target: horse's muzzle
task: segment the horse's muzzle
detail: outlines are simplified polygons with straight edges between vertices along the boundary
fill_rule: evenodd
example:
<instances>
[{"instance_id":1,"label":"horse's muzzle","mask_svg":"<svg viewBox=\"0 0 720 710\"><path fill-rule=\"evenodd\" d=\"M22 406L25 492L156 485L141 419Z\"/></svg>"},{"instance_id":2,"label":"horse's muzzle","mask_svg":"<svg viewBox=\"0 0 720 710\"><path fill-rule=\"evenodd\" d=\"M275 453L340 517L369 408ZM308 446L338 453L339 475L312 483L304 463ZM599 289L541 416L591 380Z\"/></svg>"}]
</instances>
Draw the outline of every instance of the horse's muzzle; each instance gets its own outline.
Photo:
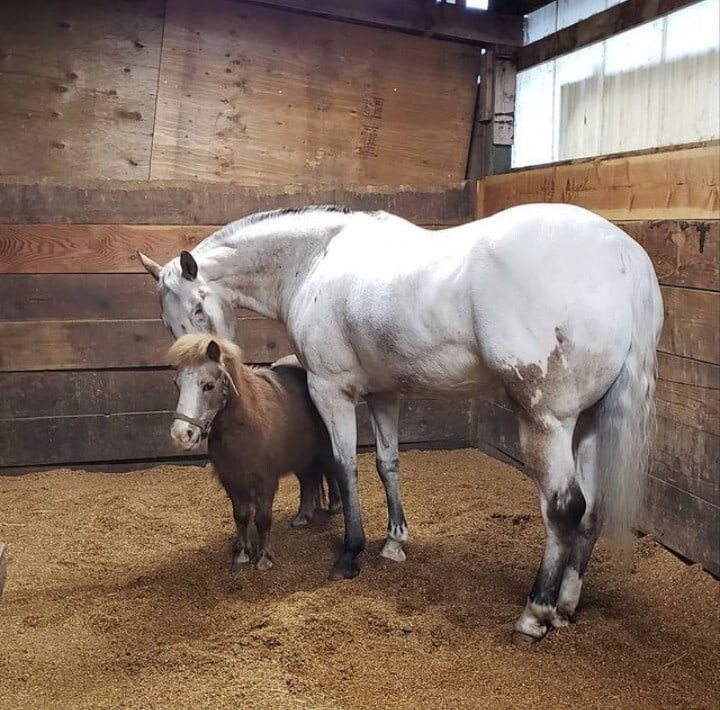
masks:
<instances>
[{"instance_id":1,"label":"horse's muzzle","mask_svg":"<svg viewBox=\"0 0 720 710\"><path fill-rule=\"evenodd\" d=\"M171 429L171 436L175 444L180 448L186 451L191 451L198 448L203 439L202 430L197 426L175 418L172 424Z\"/></svg>"}]
</instances>

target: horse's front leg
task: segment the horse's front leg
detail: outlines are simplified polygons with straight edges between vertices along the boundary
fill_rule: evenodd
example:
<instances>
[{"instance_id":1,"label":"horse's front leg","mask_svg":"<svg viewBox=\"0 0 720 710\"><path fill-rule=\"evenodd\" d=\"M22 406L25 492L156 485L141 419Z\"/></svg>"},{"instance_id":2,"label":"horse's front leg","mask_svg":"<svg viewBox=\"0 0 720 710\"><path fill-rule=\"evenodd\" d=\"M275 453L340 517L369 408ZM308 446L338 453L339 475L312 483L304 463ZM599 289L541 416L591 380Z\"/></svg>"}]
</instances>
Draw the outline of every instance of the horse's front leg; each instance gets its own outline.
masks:
<instances>
[{"instance_id":1,"label":"horse's front leg","mask_svg":"<svg viewBox=\"0 0 720 710\"><path fill-rule=\"evenodd\" d=\"M399 462L398 439L399 399L396 394L372 394L365 398L369 408L376 442L376 468L385 488L388 510L388 535L380 556L402 563L406 558L403 546L408 540L408 528L400 498L399 485Z\"/></svg>"},{"instance_id":2,"label":"horse's front leg","mask_svg":"<svg viewBox=\"0 0 720 710\"><path fill-rule=\"evenodd\" d=\"M577 480L572 447L572 439L575 419L560 422L550 416L537 423L521 415L519 422L520 437L527 471L535 481L540 494L541 509L546 529L546 545L541 564L524 610L515 625L512 641L520 645L540 640L551 628L567 624L567 619L557 610L563 578L577 542L579 526L586 510L586 501Z\"/></svg>"},{"instance_id":3,"label":"horse's front leg","mask_svg":"<svg viewBox=\"0 0 720 710\"><path fill-rule=\"evenodd\" d=\"M339 388L309 373L308 380L309 389L313 400L328 430L337 464L336 471L338 484L342 501L345 530L343 548L330 573L331 580L356 577L359 573L358 557L365 547L365 538L360 511L357 476L357 440L355 402Z\"/></svg>"}]
</instances>

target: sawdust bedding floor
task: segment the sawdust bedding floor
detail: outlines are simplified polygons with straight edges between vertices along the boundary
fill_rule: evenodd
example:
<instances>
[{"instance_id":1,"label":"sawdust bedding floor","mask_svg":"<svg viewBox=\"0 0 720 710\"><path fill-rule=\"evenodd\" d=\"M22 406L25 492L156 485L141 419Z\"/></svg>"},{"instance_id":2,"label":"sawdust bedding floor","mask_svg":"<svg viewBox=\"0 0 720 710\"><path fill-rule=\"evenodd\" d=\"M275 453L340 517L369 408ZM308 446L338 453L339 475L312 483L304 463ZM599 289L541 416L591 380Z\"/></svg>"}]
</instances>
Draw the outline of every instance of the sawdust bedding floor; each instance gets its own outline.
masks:
<instances>
[{"instance_id":1,"label":"sawdust bedding floor","mask_svg":"<svg viewBox=\"0 0 720 710\"><path fill-rule=\"evenodd\" d=\"M0 707L15 710L34 708L392 709L459 708L714 708L720 707L719 584L696 565L688 566L648 538L638 539L630 572L600 546L593 557L577 623L528 650L513 648L508 637L533 578L542 549L543 533L534 487L521 473L472 449L448 452L409 452L402 454L402 484L411 533L407 562L400 565L379 558L386 516L384 495L369 454L360 459L361 498L368 540L360 578L330 583L326 576L341 539L341 518L324 519L303 531L289 528L298 497L295 478L284 479L276 501L274 535L275 568L266 574L250 569L234 575L229 570L230 507L209 469L167 466L124 474L61 471L0 479L0 538L9 545L8 585L0 602Z\"/></svg>"}]
</instances>

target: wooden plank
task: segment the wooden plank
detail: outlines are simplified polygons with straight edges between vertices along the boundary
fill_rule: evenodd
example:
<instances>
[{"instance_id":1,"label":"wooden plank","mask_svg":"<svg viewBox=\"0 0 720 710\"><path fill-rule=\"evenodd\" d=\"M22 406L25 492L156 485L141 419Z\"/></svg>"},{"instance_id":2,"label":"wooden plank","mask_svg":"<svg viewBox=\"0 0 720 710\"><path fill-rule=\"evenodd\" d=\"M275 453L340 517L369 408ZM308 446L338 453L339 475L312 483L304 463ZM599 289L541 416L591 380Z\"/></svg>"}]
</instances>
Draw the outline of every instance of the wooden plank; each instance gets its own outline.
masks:
<instances>
[{"instance_id":1,"label":"wooden plank","mask_svg":"<svg viewBox=\"0 0 720 710\"><path fill-rule=\"evenodd\" d=\"M489 445L518 461L523 460L520 444L516 416L514 412L498 403L487 399L480 399L477 403L477 420L478 426L477 437L478 441Z\"/></svg>"},{"instance_id":2,"label":"wooden plank","mask_svg":"<svg viewBox=\"0 0 720 710\"><path fill-rule=\"evenodd\" d=\"M149 367L164 365L164 356L173 339L159 319L155 320L0 322L0 342L4 343L0 356L0 371L15 371ZM248 318L238 321L237 338L247 362L271 362L292 352L283 327L279 322L261 318Z\"/></svg>"},{"instance_id":3,"label":"wooden plank","mask_svg":"<svg viewBox=\"0 0 720 710\"><path fill-rule=\"evenodd\" d=\"M131 4L109 2L89 3L76 0L59 4L50 0L38 0L32 3L5 2L0 5L0 135L0 176L6 178L63 179L72 178L147 179L150 173L150 161L164 13L164 0L139 0Z\"/></svg>"},{"instance_id":4,"label":"wooden plank","mask_svg":"<svg viewBox=\"0 0 720 710\"><path fill-rule=\"evenodd\" d=\"M658 416L656 433L650 470L655 477L695 496L715 505L720 505L720 437L663 416Z\"/></svg>"},{"instance_id":5,"label":"wooden plank","mask_svg":"<svg viewBox=\"0 0 720 710\"><path fill-rule=\"evenodd\" d=\"M639 524L640 529L650 533L664 545L691 560L702 563L703 567L716 575L720 574L720 510L717 506L694 496L652 476L646 476L645 501L642 507Z\"/></svg>"},{"instance_id":6,"label":"wooden plank","mask_svg":"<svg viewBox=\"0 0 720 710\"><path fill-rule=\"evenodd\" d=\"M658 378L655 398L658 414L668 419L716 436L720 436L720 366L658 352Z\"/></svg>"},{"instance_id":7,"label":"wooden plank","mask_svg":"<svg viewBox=\"0 0 720 710\"><path fill-rule=\"evenodd\" d=\"M213 224L222 225L247 215L272 209L291 209L313 204L343 205L356 210L385 210L419 224L457 224L473 219L475 200L475 182L448 182L444 185L430 186L335 185L313 186L298 184L247 186L191 181L154 181L128 182L105 181L100 183L85 182L80 186L64 184L46 184L0 183L0 223L21 224L42 223L182 225Z\"/></svg>"},{"instance_id":8,"label":"wooden plank","mask_svg":"<svg viewBox=\"0 0 720 710\"><path fill-rule=\"evenodd\" d=\"M522 18L516 15L506 15L495 12L480 12L468 11L460 4L440 4L428 0L412 3L398 3L381 0L240 0L246 4L258 5L341 21L345 21L418 34L428 37L436 37L482 44L487 43L521 47L523 40L523 29Z\"/></svg>"},{"instance_id":9,"label":"wooden plank","mask_svg":"<svg viewBox=\"0 0 720 710\"><path fill-rule=\"evenodd\" d=\"M97 225L76 225L53 224L49 225L0 225L0 268L3 273L99 273L116 272L127 273L144 271L136 252L143 251L162 263L178 255L181 249L190 249L216 230L216 226Z\"/></svg>"},{"instance_id":10,"label":"wooden plank","mask_svg":"<svg viewBox=\"0 0 720 710\"><path fill-rule=\"evenodd\" d=\"M155 282L146 272L129 274L118 273L82 274L73 273L53 274L0 274L0 321L65 320L100 320L155 319L159 317L160 309ZM238 317L257 317L258 313L245 309L237 309Z\"/></svg>"},{"instance_id":11,"label":"wooden plank","mask_svg":"<svg viewBox=\"0 0 720 710\"><path fill-rule=\"evenodd\" d=\"M252 185L294 182L308 183L435 184L464 178L480 53L470 46L409 36L223 0L207 0L201 7L192 0L168 0L150 178L220 180Z\"/></svg>"},{"instance_id":12,"label":"wooden plank","mask_svg":"<svg viewBox=\"0 0 720 710\"><path fill-rule=\"evenodd\" d=\"M720 220L689 221L667 220L654 221L620 222L616 224L642 245L652 259L659 282L664 285L696 288L720 291Z\"/></svg>"},{"instance_id":13,"label":"wooden plank","mask_svg":"<svg viewBox=\"0 0 720 710\"><path fill-rule=\"evenodd\" d=\"M541 202L562 202L583 206L613 221L681 219L716 220L720 211L720 145L716 142L710 146L617 158L601 159L514 172L487 178L478 183L477 217L487 216L517 204Z\"/></svg>"},{"instance_id":14,"label":"wooden plank","mask_svg":"<svg viewBox=\"0 0 720 710\"><path fill-rule=\"evenodd\" d=\"M658 349L663 352L715 364L720 364L720 330L717 325L720 321L720 293L716 292L669 287L661 287L665 311L665 321Z\"/></svg>"},{"instance_id":15,"label":"wooden plank","mask_svg":"<svg viewBox=\"0 0 720 710\"><path fill-rule=\"evenodd\" d=\"M0 467L62 464L183 456L176 449L169 436L172 415L171 411L163 411L120 414L0 420ZM468 401L418 400L404 400L401 405L400 424L400 441L404 444L417 444L446 441L470 443L468 411L470 405ZM365 405L358 407L358 439L360 446L373 444L372 432Z\"/></svg>"},{"instance_id":16,"label":"wooden plank","mask_svg":"<svg viewBox=\"0 0 720 710\"><path fill-rule=\"evenodd\" d=\"M523 70L556 57L605 39L663 16L697 2L699 0L625 0L625 1L590 16L574 24L522 47L517 52L517 62L518 70Z\"/></svg>"}]
</instances>

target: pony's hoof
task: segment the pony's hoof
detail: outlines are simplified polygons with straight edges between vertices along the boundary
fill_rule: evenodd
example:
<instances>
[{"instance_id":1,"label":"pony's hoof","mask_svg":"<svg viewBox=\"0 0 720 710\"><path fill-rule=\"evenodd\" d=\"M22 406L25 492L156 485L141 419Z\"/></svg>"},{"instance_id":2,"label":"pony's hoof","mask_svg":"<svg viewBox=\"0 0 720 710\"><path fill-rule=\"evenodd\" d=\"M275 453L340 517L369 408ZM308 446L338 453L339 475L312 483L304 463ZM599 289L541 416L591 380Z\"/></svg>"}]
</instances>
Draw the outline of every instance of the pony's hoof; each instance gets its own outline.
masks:
<instances>
[{"instance_id":1,"label":"pony's hoof","mask_svg":"<svg viewBox=\"0 0 720 710\"><path fill-rule=\"evenodd\" d=\"M273 563L270 557L266 555L262 555L258 560L256 564L256 569L263 572L268 571L273 568Z\"/></svg>"},{"instance_id":2,"label":"pony's hoof","mask_svg":"<svg viewBox=\"0 0 720 710\"><path fill-rule=\"evenodd\" d=\"M552 627L556 629L563 628L568 626L572 623L574 623L574 619L570 616L563 612L557 610L550 620Z\"/></svg>"},{"instance_id":3,"label":"pony's hoof","mask_svg":"<svg viewBox=\"0 0 720 710\"><path fill-rule=\"evenodd\" d=\"M540 638L536 638L530 635L518 630L514 630L512 633L511 640L514 646L521 648L527 648L532 646L540 640Z\"/></svg>"},{"instance_id":4,"label":"pony's hoof","mask_svg":"<svg viewBox=\"0 0 720 710\"><path fill-rule=\"evenodd\" d=\"M402 543L394 540L387 540L380 553L380 556L398 563L406 561L406 554L402 547Z\"/></svg>"},{"instance_id":5,"label":"pony's hoof","mask_svg":"<svg viewBox=\"0 0 720 710\"><path fill-rule=\"evenodd\" d=\"M338 560L333 567L328 578L332 581L336 581L344 579L351 579L357 577L360 571L360 567L357 558L343 555Z\"/></svg>"},{"instance_id":6,"label":"pony's hoof","mask_svg":"<svg viewBox=\"0 0 720 710\"><path fill-rule=\"evenodd\" d=\"M292 527L297 529L304 528L308 526L311 520L310 515L298 513L293 519L291 523Z\"/></svg>"},{"instance_id":7,"label":"pony's hoof","mask_svg":"<svg viewBox=\"0 0 720 710\"><path fill-rule=\"evenodd\" d=\"M250 557L246 551L242 550L233 557L232 562L231 568L233 572L238 572L246 568L251 561Z\"/></svg>"}]
</instances>

